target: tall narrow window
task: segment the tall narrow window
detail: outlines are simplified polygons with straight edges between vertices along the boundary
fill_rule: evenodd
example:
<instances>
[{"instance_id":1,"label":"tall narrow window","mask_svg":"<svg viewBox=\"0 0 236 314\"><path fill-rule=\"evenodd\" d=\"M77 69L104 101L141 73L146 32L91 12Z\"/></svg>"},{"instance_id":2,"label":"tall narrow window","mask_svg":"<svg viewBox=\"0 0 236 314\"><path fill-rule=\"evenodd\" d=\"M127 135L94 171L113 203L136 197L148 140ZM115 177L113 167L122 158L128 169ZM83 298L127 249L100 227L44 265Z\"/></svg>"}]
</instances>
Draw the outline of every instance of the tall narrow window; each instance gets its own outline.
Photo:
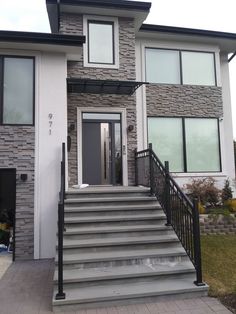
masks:
<instances>
[{"instance_id":1,"label":"tall narrow window","mask_svg":"<svg viewBox=\"0 0 236 314\"><path fill-rule=\"evenodd\" d=\"M88 20L88 63L109 64L115 64L114 43L114 23L110 22L94 21Z\"/></svg>"},{"instance_id":2,"label":"tall narrow window","mask_svg":"<svg viewBox=\"0 0 236 314\"><path fill-rule=\"evenodd\" d=\"M34 92L34 58L3 57L3 97L2 120L2 124L14 124L33 125L33 114Z\"/></svg>"},{"instance_id":3,"label":"tall narrow window","mask_svg":"<svg viewBox=\"0 0 236 314\"><path fill-rule=\"evenodd\" d=\"M185 119L186 139L187 170L190 172L218 171L220 171L219 141L218 128L218 119L210 119L188 118Z\"/></svg>"}]
</instances>

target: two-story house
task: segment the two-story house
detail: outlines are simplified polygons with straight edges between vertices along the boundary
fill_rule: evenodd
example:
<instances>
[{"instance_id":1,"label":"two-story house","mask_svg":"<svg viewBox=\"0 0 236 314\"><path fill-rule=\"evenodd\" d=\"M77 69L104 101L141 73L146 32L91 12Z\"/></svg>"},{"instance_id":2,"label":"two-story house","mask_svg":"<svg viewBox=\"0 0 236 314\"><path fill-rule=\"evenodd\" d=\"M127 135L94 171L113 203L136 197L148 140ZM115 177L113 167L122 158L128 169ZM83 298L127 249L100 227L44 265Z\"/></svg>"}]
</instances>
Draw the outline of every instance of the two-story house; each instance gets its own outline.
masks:
<instances>
[{"instance_id":1,"label":"two-story house","mask_svg":"<svg viewBox=\"0 0 236 314\"><path fill-rule=\"evenodd\" d=\"M181 264L186 266L185 271L193 271L186 258L182 264L175 263L184 253L172 230L153 228L158 216L151 216L153 208L146 206L147 190L136 190L132 188L137 182L135 156L133 152L145 150L151 142L154 151L162 162L169 161L170 171L181 186L194 177L214 177L221 187L226 178L234 179L234 168L232 122L229 81L228 54L236 52L236 34L163 26L143 24L151 7L151 3L125 0L46 0L52 34L0 31L0 38L0 133L0 170L5 181L9 183L8 197L15 203L14 241L16 258L51 258L55 256L57 232L57 207L60 177L61 144L66 142L66 190L70 192L67 196L68 216L65 217L69 233L65 239L65 249L68 249L65 266L79 264L78 269L99 266L99 258L108 258L100 265L107 266L141 265L150 260L150 265L164 265L170 255L176 267L172 273L184 273ZM168 294L164 277L163 289L154 287L154 281L142 291L134 291L133 283L140 273L146 278L148 271L138 267L124 291L116 293L124 297L111 297L111 301ZM176 294L182 291L206 293L206 286L193 288L192 280L186 283L182 277L183 287L169 293ZM121 207L115 207L120 216L109 218L111 214L104 214L103 206L107 205L109 210L114 211L112 200L116 201L117 192L123 198ZM112 241L102 244L98 242L91 252L98 252L100 256L88 256L79 262L78 252L87 252L97 238ZM120 283L131 271L118 269L116 279L111 273L109 279ZM67 304L89 304L89 300L83 302L69 292L70 298ZM91 302L102 303L109 299L105 292ZM133 225L129 214L135 209L139 215ZM156 269L155 277L165 275L165 268ZM93 188L80 191L78 187L87 183ZM66 278L71 285L70 279L77 278L76 271ZM79 206L75 197L85 198ZM92 269L90 279L99 275ZM92 204L87 204L92 196L97 195ZM131 241L129 231L134 242L124 243L120 239ZM167 251L168 242L175 252ZM72 216L76 213L83 212L80 218ZM140 210L149 209L145 217ZM136 194L131 201L128 192ZM141 255L146 257L135 264ZM143 252L150 245L150 253ZM115 253L111 250L112 245L116 245ZM158 244L160 252L153 251ZM132 255L131 244L136 248ZM100 276L100 280L105 286L104 278ZM166 283L169 288L173 279ZM128 218L123 216L128 209ZM83 266L86 260L90 266ZM113 252L109 259L109 250ZM85 216L90 210L90 217Z\"/></svg>"}]
</instances>

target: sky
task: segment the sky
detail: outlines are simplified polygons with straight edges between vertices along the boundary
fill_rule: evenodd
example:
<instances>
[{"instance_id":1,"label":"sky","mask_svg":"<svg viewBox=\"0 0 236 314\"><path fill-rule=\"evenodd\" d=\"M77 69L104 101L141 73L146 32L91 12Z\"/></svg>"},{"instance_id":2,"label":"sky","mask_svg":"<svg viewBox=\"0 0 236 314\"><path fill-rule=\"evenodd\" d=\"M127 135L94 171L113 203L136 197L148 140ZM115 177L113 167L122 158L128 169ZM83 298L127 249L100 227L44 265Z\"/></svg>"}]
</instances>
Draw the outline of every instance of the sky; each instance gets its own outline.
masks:
<instances>
[{"instance_id":1,"label":"sky","mask_svg":"<svg viewBox=\"0 0 236 314\"><path fill-rule=\"evenodd\" d=\"M151 0L141 0L147 2L152 2L152 8L146 23L154 24L204 29L236 33L236 23L235 19L236 5L236 0ZM45 0L0 0L0 30L34 31L37 32L50 32L50 29L45 4ZM234 137L236 140L236 56L230 63L231 96L232 102Z\"/></svg>"}]
</instances>

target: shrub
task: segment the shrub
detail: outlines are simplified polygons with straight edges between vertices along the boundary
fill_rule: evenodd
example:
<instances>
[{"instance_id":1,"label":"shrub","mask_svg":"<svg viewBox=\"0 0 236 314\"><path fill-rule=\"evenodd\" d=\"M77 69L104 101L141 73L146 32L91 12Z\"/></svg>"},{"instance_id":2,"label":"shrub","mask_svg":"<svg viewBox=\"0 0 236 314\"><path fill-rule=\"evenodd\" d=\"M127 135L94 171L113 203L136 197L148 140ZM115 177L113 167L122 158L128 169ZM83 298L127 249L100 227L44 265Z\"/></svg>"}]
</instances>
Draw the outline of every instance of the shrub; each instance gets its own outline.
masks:
<instances>
[{"instance_id":1,"label":"shrub","mask_svg":"<svg viewBox=\"0 0 236 314\"><path fill-rule=\"evenodd\" d=\"M220 193L221 191L215 186L215 182L217 182L211 177L207 178L199 179L192 179L192 182L185 185L185 190L186 188L187 192L192 199L196 198L204 205L216 206L219 202L220 198Z\"/></svg>"},{"instance_id":2,"label":"shrub","mask_svg":"<svg viewBox=\"0 0 236 314\"><path fill-rule=\"evenodd\" d=\"M225 182L224 189L223 187L221 195L222 203L223 203L228 200L232 199L233 195L232 194L232 188L230 187L230 183L228 178Z\"/></svg>"}]
</instances>

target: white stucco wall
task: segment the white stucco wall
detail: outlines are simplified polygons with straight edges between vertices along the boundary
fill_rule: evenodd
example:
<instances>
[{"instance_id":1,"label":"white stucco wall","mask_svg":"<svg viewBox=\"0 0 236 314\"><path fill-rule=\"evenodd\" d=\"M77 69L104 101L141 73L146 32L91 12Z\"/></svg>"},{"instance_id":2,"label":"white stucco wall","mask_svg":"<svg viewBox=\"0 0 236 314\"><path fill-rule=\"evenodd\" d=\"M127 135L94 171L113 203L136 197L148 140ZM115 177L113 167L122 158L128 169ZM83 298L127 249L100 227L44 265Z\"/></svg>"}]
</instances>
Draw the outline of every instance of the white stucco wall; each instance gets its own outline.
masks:
<instances>
[{"instance_id":1,"label":"white stucco wall","mask_svg":"<svg viewBox=\"0 0 236 314\"><path fill-rule=\"evenodd\" d=\"M66 88L67 66L65 54L47 53L42 53L37 57L36 64L36 95L37 96L35 117L36 125L35 170L35 201L34 246L34 258L49 258L55 256L55 252L57 225L57 211L58 195L60 187L60 172L61 150L61 143L66 141L67 131L67 95ZM53 118L48 117L51 113ZM50 128L50 120L52 123Z\"/></svg>"}]
</instances>

